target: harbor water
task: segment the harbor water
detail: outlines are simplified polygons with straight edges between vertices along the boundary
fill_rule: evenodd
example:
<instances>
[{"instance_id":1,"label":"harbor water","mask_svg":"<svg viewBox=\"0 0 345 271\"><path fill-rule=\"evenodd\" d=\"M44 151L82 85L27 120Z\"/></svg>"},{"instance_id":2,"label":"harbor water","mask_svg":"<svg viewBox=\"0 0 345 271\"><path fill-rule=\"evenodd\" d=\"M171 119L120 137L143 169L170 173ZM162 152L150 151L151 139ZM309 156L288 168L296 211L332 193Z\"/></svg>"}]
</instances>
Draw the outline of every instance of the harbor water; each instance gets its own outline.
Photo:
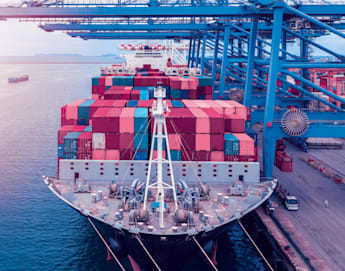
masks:
<instances>
[{"instance_id":1,"label":"harbor water","mask_svg":"<svg viewBox=\"0 0 345 271\"><path fill-rule=\"evenodd\" d=\"M115 262L106 262L106 250L85 217L73 210L51 193L43 182L42 175L56 176L57 163L57 131L60 126L60 107L77 99L90 98L91 77L99 75L99 67L104 65L88 64L38 64L8 65L0 64L0 270L117 270ZM219 270L265 270L264 264L256 251L238 225L233 225L233 230L219 242L217 257ZM211 270L202 257L193 259L185 266L184 270ZM16 75L28 74L31 80L14 84L8 84L7 78Z\"/></svg>"}]
</instances>

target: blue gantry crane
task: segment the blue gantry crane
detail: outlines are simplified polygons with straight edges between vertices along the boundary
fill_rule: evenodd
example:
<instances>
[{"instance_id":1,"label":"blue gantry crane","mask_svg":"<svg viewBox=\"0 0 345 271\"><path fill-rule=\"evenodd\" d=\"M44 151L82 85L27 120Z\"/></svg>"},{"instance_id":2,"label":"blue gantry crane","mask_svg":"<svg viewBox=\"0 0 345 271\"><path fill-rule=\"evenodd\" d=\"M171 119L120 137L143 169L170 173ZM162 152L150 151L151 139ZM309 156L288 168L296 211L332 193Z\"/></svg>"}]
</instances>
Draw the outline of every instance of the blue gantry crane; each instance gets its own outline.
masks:
<instances>
[{"instance_id":1,"label":"blue gantry crane","mask_svg":"<svg viewBox=\"0 0 345 271\"><path fill-rule=\"evenodd\" d=\"M315 68L332 68L345 69L345 56L319 43L317 38L328 34L330 38L336 37L345 44L345 2L333 4L329 1L305 1L239 0L235 1L191 0L101 1L43 0L45 1L26 1L16 6L0 7L0 20L11 18L29 19L38 22L44 31L65 31L72 37L79 37L83 39L121 39L189 40L188 67L201 67L203 73L209 73L214 80L215 95L220 98L228 98L233 86L243 88L243 103L252 110L251 123L263 123L263 147L264 175L268 177L272 176L276 140L282 137L345 137L345 113L342 107L345 103L345 99L334 93L333 86L321 87L311 80L309 70ZM324 62L315 61L312 55L314 48L329 56L329 60ZM325 105L328 110L320 110L314 105L315 101Z\"/></svg>"}]
</instances>

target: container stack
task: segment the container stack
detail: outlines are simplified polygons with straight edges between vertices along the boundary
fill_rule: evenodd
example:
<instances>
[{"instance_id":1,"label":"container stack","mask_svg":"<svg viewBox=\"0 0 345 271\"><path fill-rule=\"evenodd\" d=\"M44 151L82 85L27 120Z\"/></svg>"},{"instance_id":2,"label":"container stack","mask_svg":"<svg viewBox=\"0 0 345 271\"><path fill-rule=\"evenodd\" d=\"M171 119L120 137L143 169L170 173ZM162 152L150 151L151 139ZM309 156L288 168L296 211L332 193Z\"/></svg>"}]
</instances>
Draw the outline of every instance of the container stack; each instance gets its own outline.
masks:
<instances>
[{"instance_id":1,"label":"container stack","mask_svg":"<svg viewBox=\"0 0 345 271\"><path fill-rule=\"evenodd\" d=\"M285 151L286 146L285 145L283 140L282 139L278 139L276 143L276 147L274 163L276 167L278 167L281 171L286 172L292 172L292 160L291 156L287 155Z\"/></svg>"},{"instance_id":2,"label":"container stack","mask_svg":"<svg viewBox=\"0 0 345 271\"><path fill-rule=\"evenodd\" d=\"M58 133L58 159L127 160L145 160L149 159L153 129L153 123L149 111L154 101L154 87L160 81L167 90L167 96L171 98L165 100L171 112L167 115L167 129L172 161L257 161L257 136L255 132L246 128L246 123L250 122L250 111L244 106L234 101L224 100L212 100L212 79L205 76L165 76L164 72L160 72L147 65L137 70L136 76L123 75L106 75L92 79L92 99L78 100L61 108L61 128ZM157 157L157 146L153 146L153 158ZM166 147L164 141L163 148L163 157L166 157Z\"/></svg>"}]
</instances>

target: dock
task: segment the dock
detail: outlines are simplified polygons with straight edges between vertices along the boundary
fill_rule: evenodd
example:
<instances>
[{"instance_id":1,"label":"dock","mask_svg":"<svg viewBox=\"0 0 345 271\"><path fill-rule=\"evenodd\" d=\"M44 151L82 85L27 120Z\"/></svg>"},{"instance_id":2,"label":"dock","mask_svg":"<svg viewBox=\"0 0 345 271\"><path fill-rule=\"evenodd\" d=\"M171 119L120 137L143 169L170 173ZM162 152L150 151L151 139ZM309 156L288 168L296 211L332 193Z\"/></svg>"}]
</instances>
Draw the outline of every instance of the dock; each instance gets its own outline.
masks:
<instances>
[{"instance_id":1,"label":"dock","mask_svg":"<svg viewBox=\"0 0 345 271\"><path fill-rule=\"evenodd\" d=\"M271 233L272 236L279 244L282 233L287 239L294 249L300 256L293 260L296 264L294 270L301 270L308 268L307 270L345 270L345 185L340 185L323 175L318 171L300 159L303 152L291 144L287 143L287 153L292 156L293 162L293 172L281 172L278 168L274 168L274 175L285 190L292 195L296 196L299 202L299 211L288 211L278 199L273 197L273 201L277 202L278 206L272 216L268 216L258 209L256 212ZM345 171L345 150L337 150L313 149L310 153L326 164L332 165L337 169L341 171ZM291 258L287 250L286 252L287 258ZM300 263L299 259L302 259L304 263ZM327 199L328 206L324 203Z\"/></svg>"}]
</instances>

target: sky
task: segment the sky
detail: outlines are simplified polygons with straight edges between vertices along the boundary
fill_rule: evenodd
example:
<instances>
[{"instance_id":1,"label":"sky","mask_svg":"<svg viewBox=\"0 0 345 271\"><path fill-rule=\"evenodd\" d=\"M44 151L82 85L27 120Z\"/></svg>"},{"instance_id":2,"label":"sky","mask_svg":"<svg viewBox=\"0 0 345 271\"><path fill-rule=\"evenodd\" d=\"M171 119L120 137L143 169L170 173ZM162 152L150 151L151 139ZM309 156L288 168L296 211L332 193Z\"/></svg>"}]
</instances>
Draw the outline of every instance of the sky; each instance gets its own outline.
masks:
<instances>
[{"instance_id":1,"label":"sky","mask_svg":"<svg viewBox=\"0 0 345 271\"><path fill-rule=\"evenodd\" d=\"M83 40L79 38L73 38L62 32L46 32L38 27L38 23L26 22L20 22L17 20L9 20L5 21L0 21L0 35L1 39L0 46L0 56L29 56L39 54L78 54L90 56L109 54L122 54L117 49L122 42L113 40ZM345 40L334 35L329 35L316 39L315 41L324 46L342 54L345 47ZM314 51L314 55L327 55L327 54L316 49ZM299 49L295 48L292 48L293 53L297 53ZM5 1L9 2L9 0L0 0L0 5L5 3Z\"/></svg>"},{"instance_id":2,"label":"sky","mask_svg":"<svg viewBox=\"0 0 345 271\"><path fill-rule=\"evenodd\" d=\"M119 41L109 40L83 40L79 38L73 38L62 32L46 32L38 27L37 23L19 22L16 20L10 20L6 21L0 21L0 35L1 39L0 46L0 56L29 56L39 54L78 54L90 56L108 54L115 54L119 53L117 49L118 47Z\"/></svg>"}]
</instances>

